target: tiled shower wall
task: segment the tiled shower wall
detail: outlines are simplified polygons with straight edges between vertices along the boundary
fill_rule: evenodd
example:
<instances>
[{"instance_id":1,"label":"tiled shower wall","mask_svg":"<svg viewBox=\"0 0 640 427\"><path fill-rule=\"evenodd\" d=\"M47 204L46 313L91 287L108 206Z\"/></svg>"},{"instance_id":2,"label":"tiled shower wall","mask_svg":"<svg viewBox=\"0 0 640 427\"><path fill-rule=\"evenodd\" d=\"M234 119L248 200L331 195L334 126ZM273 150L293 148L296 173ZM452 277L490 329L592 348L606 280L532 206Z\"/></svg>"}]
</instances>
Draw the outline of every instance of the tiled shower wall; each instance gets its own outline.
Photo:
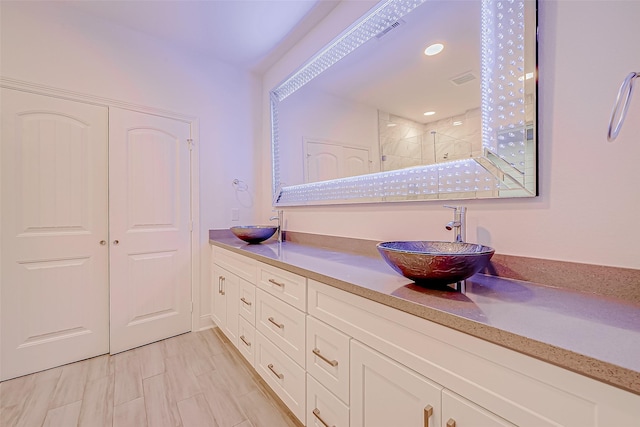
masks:
<instances>
[{"instance_id":1,"label":"tiled shower wall","mask_svg":"<svg viewBox=\"0 0 640 427\"><path fill-rule=\"evenodd\" d=\"M381 170L385 171L454 160L478 156L482 154L481 114L479 107L460 115L425 124L420 123L391 114L383 111L379 111L379 129L381 153Z\"/></svg>"}]
</instances>

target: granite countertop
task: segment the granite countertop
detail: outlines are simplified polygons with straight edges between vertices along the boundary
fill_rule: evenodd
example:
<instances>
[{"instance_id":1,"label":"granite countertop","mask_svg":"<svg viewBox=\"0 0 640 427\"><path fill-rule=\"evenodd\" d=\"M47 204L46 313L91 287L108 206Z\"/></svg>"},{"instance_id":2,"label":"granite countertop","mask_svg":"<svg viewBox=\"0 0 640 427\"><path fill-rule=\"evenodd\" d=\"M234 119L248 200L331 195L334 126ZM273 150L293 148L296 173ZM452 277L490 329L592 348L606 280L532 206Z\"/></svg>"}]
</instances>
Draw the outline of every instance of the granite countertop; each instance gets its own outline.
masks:
<instances>
[{"instance_id":1,"label":"granite countertop","mask_svg":"<svg viewBox=\"0 0 640 427\"><path fill-rule=\"evenodd\" d=\"M481 274L477 274L467 280L465 294L419 287L409 280L397 274L380 258L289 242L279 243L273 239L256 245L249 245L238 239L227 230L211 230L210 244L232 251L423 318L640 395L640 306L615 299L559 288Z\"/></svg>"}]
</instances>

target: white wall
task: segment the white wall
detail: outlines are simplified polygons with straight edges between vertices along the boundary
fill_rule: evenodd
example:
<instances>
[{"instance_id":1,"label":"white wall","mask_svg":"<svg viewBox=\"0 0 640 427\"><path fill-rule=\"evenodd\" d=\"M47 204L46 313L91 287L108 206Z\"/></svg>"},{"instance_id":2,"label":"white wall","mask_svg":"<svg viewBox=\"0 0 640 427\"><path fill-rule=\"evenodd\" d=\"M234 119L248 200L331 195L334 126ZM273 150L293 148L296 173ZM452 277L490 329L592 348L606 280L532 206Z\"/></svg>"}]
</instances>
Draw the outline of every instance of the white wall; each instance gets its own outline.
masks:
<instances>
[{"instance_id":1,"label":"white wall","mask_svg":"<svg viewBox=\"0 0 640 427\"><path fill-rule=\"evenodd\" d=\"M256 188L253 166L256 160L252 142L260 131L254 116L256 112L255 98L260 96L259 80L247 72L195 54L173 50L160 41L140 33L99 20L56 2L13 2L1 1L1 76L66 90L177 112L199 118L200 182L200 235L201 283L200 308L203 315L210 312L209 295L208 229L231 226L230 208L239 208L241 221L253 222L254 205L253 194ZM236 193L232 185L234 177L248 183L249 191Z\"/></svg>"},{"instance_id":2,"label":"white wall","mask_svg":"<svg viewBox=\"0 0 640 427\"><path fill-rule=\"evenodd\" d=\"M606 141L606 130L613 102L622 79L631 71L640 71L638 52L640 1L554 1L540 0L539 5L539 166L540 196L536 198L503 200L476 200L460 202L468 207L468 240L491 245L504 254L633 268L640 269L640 227L638 223L640 207L640 96L637 91L620 137L614 145ZM285 208L285 226L288 230L379 240L402 239L451 239L444 226L452 214L438 202L408 203ZM262 151L263 178L261 206L266 215L270 210L270 173L267 91L294 70L368 8L369 4L354 1L341 6L264 75L263 109L264 131L258 149Z\"/></svg>"}]
</instances>

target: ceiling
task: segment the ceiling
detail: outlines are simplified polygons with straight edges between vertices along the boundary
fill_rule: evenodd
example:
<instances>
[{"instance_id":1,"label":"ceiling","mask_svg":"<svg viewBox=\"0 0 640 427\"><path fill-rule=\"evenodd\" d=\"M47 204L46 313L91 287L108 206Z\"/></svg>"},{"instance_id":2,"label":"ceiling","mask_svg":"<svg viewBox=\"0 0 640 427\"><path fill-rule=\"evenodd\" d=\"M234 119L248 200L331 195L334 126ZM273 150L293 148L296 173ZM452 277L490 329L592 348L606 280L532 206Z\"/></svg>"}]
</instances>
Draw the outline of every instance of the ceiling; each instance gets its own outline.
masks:
<instances>
[{"instance_id":1,"label":"ceiling","mask_svg":"<svg viewBox=\"0 0 640 427\"><path fill-rule=\"evenodd\" d=\"M194 51L239 67L264 71L330 12L341 0L138 0L108 1L81 0L77 1L60 1L64 5L146 34L179 48Z\"/></svg>"}]
</instances>

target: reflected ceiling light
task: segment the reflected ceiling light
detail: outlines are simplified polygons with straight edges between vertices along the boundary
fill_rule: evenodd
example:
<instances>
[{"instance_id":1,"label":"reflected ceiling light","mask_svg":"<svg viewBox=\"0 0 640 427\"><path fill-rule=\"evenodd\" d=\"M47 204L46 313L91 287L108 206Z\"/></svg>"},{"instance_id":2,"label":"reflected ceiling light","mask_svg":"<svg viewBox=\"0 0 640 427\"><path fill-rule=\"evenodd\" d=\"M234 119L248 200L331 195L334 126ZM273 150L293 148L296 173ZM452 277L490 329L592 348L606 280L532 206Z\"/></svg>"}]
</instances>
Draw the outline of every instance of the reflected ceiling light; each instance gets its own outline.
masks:
<instances>
[{"instance_id":1,"label":"reflected ceiling light","mask_svg":"<svg viewBox=\"0 0 640 427\"><path fill-rule=\"evenodd\" d=\"M436 43L429 46L424 50L424 54L428 56L431 56L436 55L441 52L444 48L444 45L440 43Z\"/></svg>"},{"instance_id":2,"label":"reflected ceiling light","mask_svg":"<svg viewBox=\"0 0 640 427\"><path fill-rule=\"evenodd\" d=\"M425 116L431 116L437 114L433 111L429 111L422 114Z\"/></svg>"},{"instance_id":3,"label":"reflected ceiling light","mask_svg":"<svg viewBox=\"0 0 640 427\"><path fill-rule=\"evenodd\" d=\"M525 74L524 79L523 76L521 76L517 79L520 81L523 81L525 79L528 80L533 78L534 77L534 73L532 72L530 72Z\"/></svg>"}]
</instances>

